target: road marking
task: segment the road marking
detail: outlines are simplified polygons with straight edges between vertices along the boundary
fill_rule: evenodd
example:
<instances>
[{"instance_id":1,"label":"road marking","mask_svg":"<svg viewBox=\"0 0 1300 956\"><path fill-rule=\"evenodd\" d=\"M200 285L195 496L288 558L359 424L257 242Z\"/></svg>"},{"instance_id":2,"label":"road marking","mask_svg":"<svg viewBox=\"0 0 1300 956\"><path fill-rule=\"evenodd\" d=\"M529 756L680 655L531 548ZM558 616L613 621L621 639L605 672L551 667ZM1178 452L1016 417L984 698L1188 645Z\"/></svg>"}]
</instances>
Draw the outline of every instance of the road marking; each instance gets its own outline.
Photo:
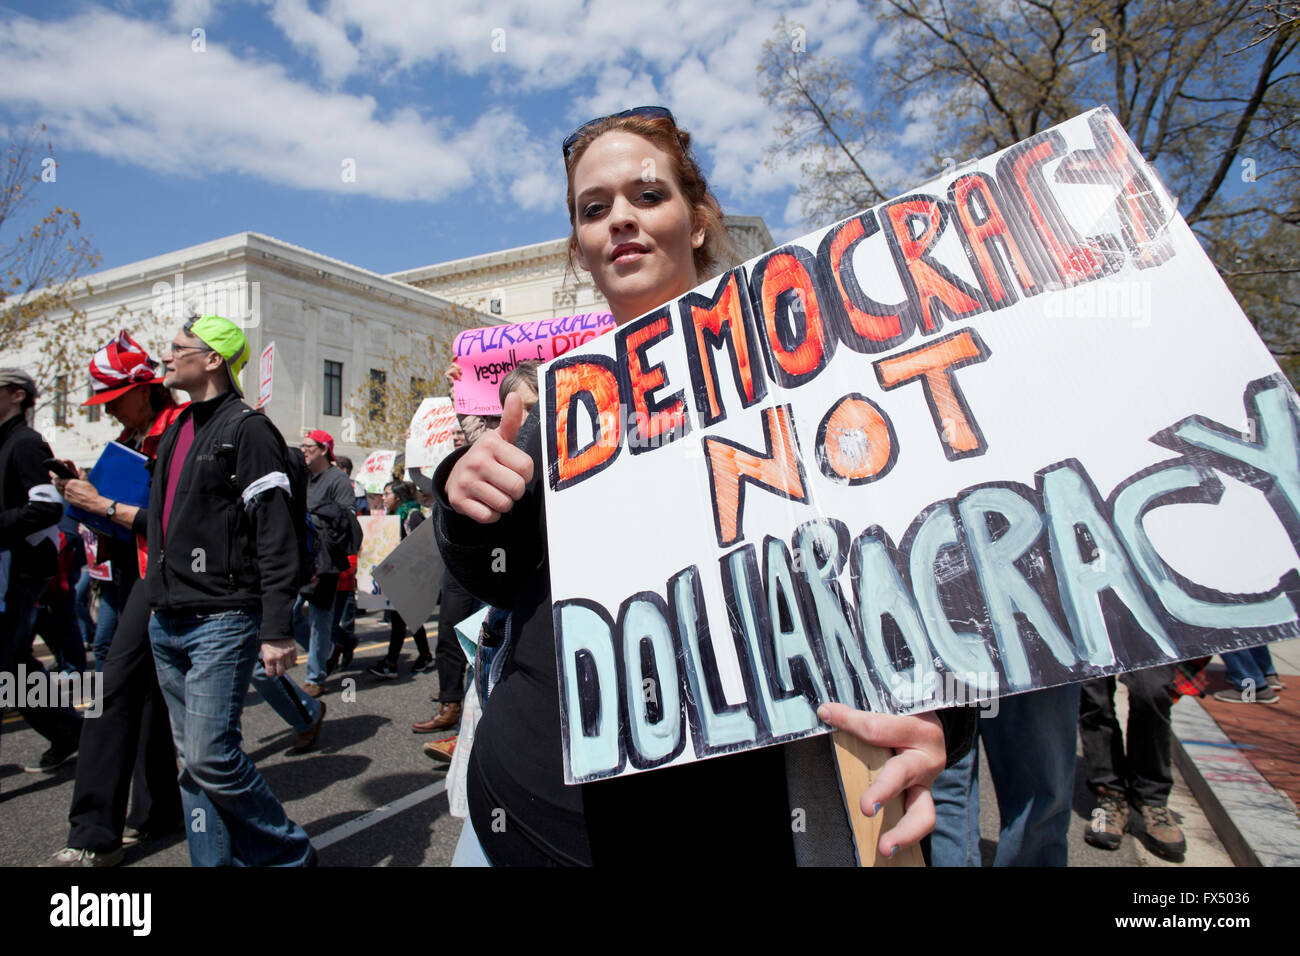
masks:
<instances>
[{"instance_id":1,"label":"road marking","mask_svg":"<svg viewBox=\"0 0 1300 956\"><path fill-rule=\"evenodd\" d=\"M330 830L312 839L313 846L319 851L400 813L444 792L446 788L446 780L444 779L414 792L396 801L379 807L357 818Z\"/></svg>"}]
</instances>

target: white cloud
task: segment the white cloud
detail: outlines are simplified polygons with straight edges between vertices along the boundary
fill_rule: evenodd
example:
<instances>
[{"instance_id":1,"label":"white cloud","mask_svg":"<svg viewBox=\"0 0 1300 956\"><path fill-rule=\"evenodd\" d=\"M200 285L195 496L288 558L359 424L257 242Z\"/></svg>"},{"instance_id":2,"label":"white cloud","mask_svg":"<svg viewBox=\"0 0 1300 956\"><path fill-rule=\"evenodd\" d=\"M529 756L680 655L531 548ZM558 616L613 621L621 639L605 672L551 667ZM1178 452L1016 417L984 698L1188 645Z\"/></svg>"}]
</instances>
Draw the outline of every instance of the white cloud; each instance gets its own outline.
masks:
<instances>
[{"instance_id":1,"label":"white cloud","mask_svg":"<svg viewBox=\"0 0 1300 956\"><path fill-rule=\"evenodd\" d=\"M262 16L311 63L312 74L302 78L248 46L233 50L223 32L249 43L257 30L208 30L206 53L191 53L189 29L228 11L207 0L174 0L168 24L97 10L54 23L11 17L0 35L0 105L38 113L55 129L61 142L161 171L195 175L231 171L305 189L434 201L475 186L492 202L511 202L530 210L563 209L556 138L591 117L646 103L665 103L692 133L715 187L736 213L783 200L801 178L798 156L766 164L775 119L757 91L756 68L764 42L783 15L804 25L810 54L864 58L877 29L855 0L790 4L781 0L751 0L735 5L697 5L687 0L505 0L414 3L403 0L267 0L239 8L239 17ZM468 125L431 115L424 103L406 101L389 108L393 79L442 84L499 105ZM565 96L563 107L543 116L520 105L555 91ZM346 183L339 172L344 159L356 160L356 183Z\"/></svg>"},{"instance_id":2,"label":"white cloud","mask_svg":"<svg viewBox=\"0 0 1300 956\"><path fill-rule=\"evenodd\" d=\"M504 176L510 163L526 153L527 131L518 121L505 122L500 113L481 118L472 128L459 130L407 108L382 117L373 97L316 90L289 77L280 65L241 59L209 38L205 53L192 53L188 37L154 24L99 10L58 24L15 18L0 39L0 103L37 112L64 144L164 172L195 175L235 172L299 188L399 199L437 200L472 183L479 174ZM343 162L355 161L356 182L344 181Z\"/></svg>"},{"instance_id":3,"label":"white cloud","mask_svg":"<svg viewBox=\"0 0 1300 956\"><path fill-rule=\"evenodd\" d=\"M305 0L271 0L270 19L300 51L313 57L318 63L322 79L332 86L337 86L353 72L360 59L360 54L349 40L342 24L312 11Z\"/></svg>"},{"instance_id":4,"label":"white cloud","mask_svg":"<svg viewBox=\"0 0 1300 956\"><path fill-rule=\"evenodd\" d=\"M170 6L169 19L174 26L188 31L196 27L205 28L212 22L213 4L212 0L172 0Z\"/></svg>"}]
</instances>

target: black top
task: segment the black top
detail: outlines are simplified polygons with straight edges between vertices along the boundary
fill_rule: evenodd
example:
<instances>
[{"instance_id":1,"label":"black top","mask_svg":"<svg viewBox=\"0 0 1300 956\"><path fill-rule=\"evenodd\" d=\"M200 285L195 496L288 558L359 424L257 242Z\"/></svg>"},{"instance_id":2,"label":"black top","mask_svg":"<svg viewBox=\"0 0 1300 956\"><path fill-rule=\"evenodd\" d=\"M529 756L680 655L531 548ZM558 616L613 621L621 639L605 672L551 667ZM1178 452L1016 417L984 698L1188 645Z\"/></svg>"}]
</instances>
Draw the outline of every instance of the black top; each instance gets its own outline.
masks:
<instances>
[{"instance_id":1,"label":"black top","mask_svg":"<svg viewBox=\"0 0 1300 956\"><path fill-rule=\"evenodd\" d=\"M24 414L20 413L0 424L0 548L13 552L10 585L23 577L40 582L57 571L57 548L43 541L38 548L28 544L27 537L58 523L64 513L59 501L30 500L29 493L33 487L52 484L44 462L54 455L40 434L26 425Z\"/></svg>"},{"instance_id":2,"label":"black top","mask_svg":"<svg viewBox=\"0 0 1300 956\"><path fill-rule=\"evenodd\" d=\"M255 413L230 390L217 397L188 405L161 439L153 472L148 517L148 584L151 607L156 611L185 614L209 613L236 609L261 612L261 640L266 641L292 638L292 610L298 591L299 553L290 497L286 445L266 415ZM165 539L160 526L169 473L172 467L181 468ZM171 460L187 415L194 420L194 441L184 462Z\"/></svg>"},{"instance_id":3,"label":"black top","mask_svg":"<svg viewBox=\"0 0 1300 956\"><path fill-rule=\"evenodd\" d=\"M577 786L564 785L560 709L545 521L540 430L536 407L522 426L516 444L532 456L535 471L522 499L496 523L481 525L453 511L446 497L446 478L467 447L444 459L435 473L435 534L448 571L481 601L511 611L509 656L476 729L468 766L467 793L472 827L490 861L496 865L631 865L685 860L736 866L790 865L794 863L793 818L787 799L785 760L780 745ZM969 751L976 723L972 708L955 708L935 713L944 726L949 766Z\"/></svg>"},{"instance_id":4,"label":"black top","mask_svg":"<svg viewBox=\"0 0 1300 956\"><path fill-rule=\"evenodd\" d=\"M473 827L490 861L497 865L611 865L674 861L687 857L733 864L779 865L793 863L792 825L785 794L784 760L778 747L579 786L566 786L563 779L561 724L541 479L543 471L537 413L535 409L521 429L518 444L534 458L534 477L523 498L500 522L482 526L452 511L446 499L446 477L463 452L443 462L435 476L435 528L448 570L482 601L511 610L511 652L476 731L468 769L468 800ZM494 557L497 548L505 548L506 571L502 573Z\"/></svg>"}]
</instances>

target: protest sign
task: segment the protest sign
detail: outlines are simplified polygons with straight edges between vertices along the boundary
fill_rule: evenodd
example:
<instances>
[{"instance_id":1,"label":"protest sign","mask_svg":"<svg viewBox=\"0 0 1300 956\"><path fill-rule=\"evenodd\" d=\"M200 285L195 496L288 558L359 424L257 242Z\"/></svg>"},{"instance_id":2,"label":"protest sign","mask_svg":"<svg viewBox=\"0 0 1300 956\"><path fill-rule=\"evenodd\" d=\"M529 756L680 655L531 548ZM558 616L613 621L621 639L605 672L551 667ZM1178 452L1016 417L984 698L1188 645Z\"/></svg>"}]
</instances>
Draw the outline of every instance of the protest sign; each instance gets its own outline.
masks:
<instances>
[{"instance_id":1,"label":"protest sign","mask_svg":"<svg viewBox=\"0 0 1300 956\"><path fill-rule=\"evenodd\" d=\"M367 493L381 494L386 485L394 480L393 471L396 461L397 452L388 450L378 450L369 454L362 464L357 474L356 479Z\"/></svg>"},{"instance_id":2,"label":"protest sign","mask_svg":"<svg viewBox=\"0 0 1300 956\"><path fill-rule=\"evenodd\" d=\"M497 415L501 413L499 381L521 362L549 360L583 344L613 328L614 320L609 312L570 315L551 319L465 330L454 341L455 362L462 370L461 379L454 384L453 393L456 411L462 414Z\"/></svg>"},{"instance_id":3,"label":"protest sign","mask_svg":"<svg viewBox=\"0 0 1300 956\"><path fill-rule=\"evenodd\" d=\"M432 521L426 519L405 537L389 554L376 564L371 572L372 580L390 604L414 630L425 622L438 604L440 583L442 579L444 565L436 544Z\"/></svg>"},{"instance_id":4,"label":"protest sign","mask_svg":"<svg viewBox=\"0 0 1300 956\"><path fill-rule=\"evenodd\" d=\"M89 576L92 580L105 581L112 581L112 571L110 561L105 557L101 562L99 552L99 537L93 530L82 525L79 530L86 552L88 572Z\"/></svg>"},{"instance_id":5,"label":"protest sign","mask_svg":"<svg viewBox=\"0 0 1300 956\"><path fill-rule=\"evenodd\" d=\"M387 610L391 605L379 588L373 577L374 569L395 550L400 541L400 525L397 515L369 515L357 517L363 531L363 542L357 556L356 588L355 595L357 606L365 610Z\"/></svg>"},{"instance_id":6,"label":"protest sign","mask_svg":"<svg viewBox=\"0 0 1300 956\"><path fill-rule=\"evenodd\" d=\"M271 341L261 353L259 364L259 390L256 408L263 408L271 401L273 388L274 358L275 344Z\"/></svg>"},{"instance_id":7,"label":"protest sign","mask_svg":"<svg viewBox=\"0 0 1300 956\"><path fill-rule=\"evenodd\" d=\"M549 553L567 781L593 780L792 740L824 731L814 710L829 699L878 712L911 713L1110 674L1298 635L1300 460L1297 398L1157 179L1108 110L1101 108L750 261L543 368L541 393Z\"/></svg>"},{"instance_id":8,"label":"protest sign","mask_svg":"<svg viewBox=\"0 0 1300 956\"><path fill-rule=\"evenodd\" d=\"M450 398L444 397L427 397L421 403L408 427L405 449L405 464L408 469L425 469L430 475L437 466L454 448L454 433L458 420Z\"/></svg>"}]
</instances>

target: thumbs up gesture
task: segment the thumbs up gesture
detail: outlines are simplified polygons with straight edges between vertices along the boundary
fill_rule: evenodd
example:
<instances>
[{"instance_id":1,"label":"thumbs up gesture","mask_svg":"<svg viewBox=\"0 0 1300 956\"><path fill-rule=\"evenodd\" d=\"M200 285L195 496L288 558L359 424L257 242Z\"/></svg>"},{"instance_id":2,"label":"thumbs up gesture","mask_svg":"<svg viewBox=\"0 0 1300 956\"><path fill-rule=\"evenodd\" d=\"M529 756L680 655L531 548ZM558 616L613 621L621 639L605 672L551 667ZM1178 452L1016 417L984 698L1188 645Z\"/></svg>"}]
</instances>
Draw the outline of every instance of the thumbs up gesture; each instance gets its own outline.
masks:
<instances>
[{"instance_id":1,"label":"thumbs up gesture","mask_svg":"<svg viewBox=\"0 0 1300 956\"><path fill-rule=\"evenodd\" d=\"M513 445L526 416L519 395L512 392L506 399L500 425L497 429L486 432L456 464L448 478L446 488L449 502L455 511L481 524L491 524L508 512L521 497L533 475L533 462L531 456Z\"/></svg>"}]
</instances>

